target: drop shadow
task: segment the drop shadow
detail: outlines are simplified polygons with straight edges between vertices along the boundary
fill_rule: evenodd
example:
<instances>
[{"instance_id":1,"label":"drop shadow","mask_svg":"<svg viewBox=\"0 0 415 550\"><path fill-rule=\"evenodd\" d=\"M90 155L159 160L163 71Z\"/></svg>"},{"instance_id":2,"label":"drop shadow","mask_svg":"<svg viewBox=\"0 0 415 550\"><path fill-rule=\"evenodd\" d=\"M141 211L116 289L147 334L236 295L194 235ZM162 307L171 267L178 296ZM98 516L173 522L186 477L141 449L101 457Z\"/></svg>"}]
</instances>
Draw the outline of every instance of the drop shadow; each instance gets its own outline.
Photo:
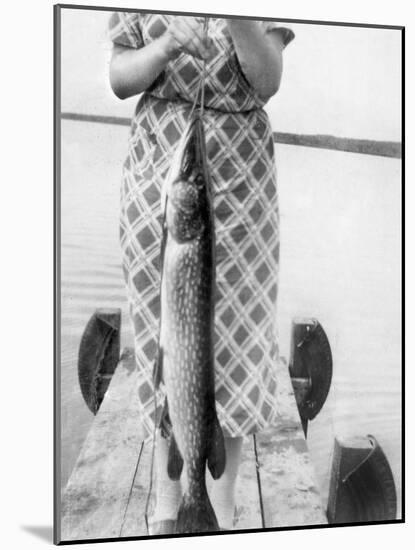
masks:
<instances>
[{"instance_id":1,"label":"drop shadow","mask_svg":"<svg viewBox=\"0 0 415 550\"><path fill-rule=\"evenodd\" d=\"M31 534L40 539L49 543L53 543L53 526L27 525L21 525L21 529Z\"/></svg>"}]
</instances>

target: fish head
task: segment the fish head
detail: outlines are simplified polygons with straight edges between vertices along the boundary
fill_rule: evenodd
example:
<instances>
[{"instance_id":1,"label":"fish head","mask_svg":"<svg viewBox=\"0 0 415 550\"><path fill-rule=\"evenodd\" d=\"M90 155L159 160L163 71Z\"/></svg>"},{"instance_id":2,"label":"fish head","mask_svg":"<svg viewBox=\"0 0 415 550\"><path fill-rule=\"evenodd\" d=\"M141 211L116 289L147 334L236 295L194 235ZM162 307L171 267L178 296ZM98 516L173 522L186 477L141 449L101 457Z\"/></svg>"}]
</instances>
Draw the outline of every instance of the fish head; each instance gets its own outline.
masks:
<instances>
[{"instance_id":1,"label":"fish head","mask_svg":"<svg viewBox=\"0 0 415 550\"><path fill-rule=\"evenodd\" d=\"M209 175L207 168L205 140L202 118L195 116L189 123L176 151L166 184L166 222L169 233L179 242L184 242L194 240L209 226L212 216L211 187Z\"/></svg>"}]
</instances>

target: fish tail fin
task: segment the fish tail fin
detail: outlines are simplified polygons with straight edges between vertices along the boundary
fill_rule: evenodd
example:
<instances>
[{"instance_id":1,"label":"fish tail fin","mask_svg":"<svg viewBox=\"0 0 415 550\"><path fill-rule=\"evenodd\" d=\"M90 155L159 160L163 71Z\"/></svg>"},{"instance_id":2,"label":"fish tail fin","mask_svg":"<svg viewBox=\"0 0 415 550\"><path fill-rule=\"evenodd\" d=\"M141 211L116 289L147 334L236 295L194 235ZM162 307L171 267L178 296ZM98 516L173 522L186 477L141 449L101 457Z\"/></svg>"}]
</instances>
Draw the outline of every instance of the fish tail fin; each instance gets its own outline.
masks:
<instances>
[{"instance_id":1,"label":"fish tail fin","mask_svg":"<svg viewBox=\"0 0 415 550\"><path fill-rule=\"evenodd\" d=\"M213 531L219 531L219 525L205 486L204 485L204 490L199 493L196 498L187 493L183 497L178 513L176 528L176 533L195 533Z\"/></svg>"},{"instance_id":2,"label":"fish tail fin","mask_svg":"<svg viewBox=\"0 0 415 550\"><path fill-rule=\"evenodd\" d=\"M212 424L209 449L207 460L207 465L212 476L215 480L221 477L225 469L226 463L226 453L223 433L216 414L215 412Z\"/></svg>"}]
</instances>

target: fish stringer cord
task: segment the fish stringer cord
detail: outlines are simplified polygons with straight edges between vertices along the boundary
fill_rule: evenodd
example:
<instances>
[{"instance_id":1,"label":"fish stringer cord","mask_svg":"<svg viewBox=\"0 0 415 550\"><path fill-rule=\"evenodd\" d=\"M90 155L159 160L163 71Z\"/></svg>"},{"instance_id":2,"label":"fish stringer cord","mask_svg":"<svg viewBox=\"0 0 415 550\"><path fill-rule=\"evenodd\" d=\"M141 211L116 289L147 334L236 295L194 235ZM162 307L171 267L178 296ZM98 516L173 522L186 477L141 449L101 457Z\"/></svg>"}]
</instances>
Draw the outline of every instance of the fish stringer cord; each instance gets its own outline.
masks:
<instances>
[{"instance_id":1,"label":"fish stringer cord","mask_svg":"<svg viewBox=\"0 0 415 550\"><path fill-rule=\"evenodd\" d=\"M204 112L205 90L206 70L206 60L204 59L203 61L201 78L200 81L201 94L200 101L200 114L201 118L203 118ZM208 27L209 19L205 17L203 29L204 37L205 42L207 42L208 34Z\"/></svg>"},{"instance_id":2,"label":"fish stringer cord","mask_svg":"<svg viewBox=\"0 0 415 550\"><path fill-rule=\"evenodd\" d=\"M203 117L204 113L205 90L206 70L206 60L203 60L201 73L196 93L189 116L189 120L191 120L197 105L200 95L200 106L199 108L200 112L200 116ZM203 31L204 39L206 40L208 36L208 30L209 18L204 18Z\"/></svg>"}]
</instances>

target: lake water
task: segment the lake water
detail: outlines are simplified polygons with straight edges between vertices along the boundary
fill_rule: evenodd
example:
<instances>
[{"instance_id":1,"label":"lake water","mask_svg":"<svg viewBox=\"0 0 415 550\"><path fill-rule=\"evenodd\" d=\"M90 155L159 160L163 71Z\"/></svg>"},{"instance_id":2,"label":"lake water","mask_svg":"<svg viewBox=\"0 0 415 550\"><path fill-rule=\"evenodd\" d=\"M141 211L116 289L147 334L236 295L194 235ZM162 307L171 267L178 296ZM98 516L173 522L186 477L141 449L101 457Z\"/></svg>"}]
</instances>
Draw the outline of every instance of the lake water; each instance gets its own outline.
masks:
<instances>
[{"instance_id":1,"label":"lake water","mask_svg":"<svg viewBox=\"0 0 415 550\"><path fill-rule=\"evenodd\" d=\"M334 357L334 376L329 398L323 410L309 428L309 445L318 480L324 496L327 492L334 436L375 435L391 463L400 502L401 488L401 244L400 238L401 210L401 160L291 146L276 145L281 219L281 264L278 312L281 354L288 357L291 319L296 316L312 316L318 318L328 335ZM62 121L62 348L61 352L62 412L62 485L66 484L93 418L81 396L77 375L77 356L80 337L89 318L97 307L122 307L122 345L131 345L132 338L123 283L118 238L118 214L121 167L126 151L128 129L124 127L81 122Z\"/></svg>"}]
</instances>

